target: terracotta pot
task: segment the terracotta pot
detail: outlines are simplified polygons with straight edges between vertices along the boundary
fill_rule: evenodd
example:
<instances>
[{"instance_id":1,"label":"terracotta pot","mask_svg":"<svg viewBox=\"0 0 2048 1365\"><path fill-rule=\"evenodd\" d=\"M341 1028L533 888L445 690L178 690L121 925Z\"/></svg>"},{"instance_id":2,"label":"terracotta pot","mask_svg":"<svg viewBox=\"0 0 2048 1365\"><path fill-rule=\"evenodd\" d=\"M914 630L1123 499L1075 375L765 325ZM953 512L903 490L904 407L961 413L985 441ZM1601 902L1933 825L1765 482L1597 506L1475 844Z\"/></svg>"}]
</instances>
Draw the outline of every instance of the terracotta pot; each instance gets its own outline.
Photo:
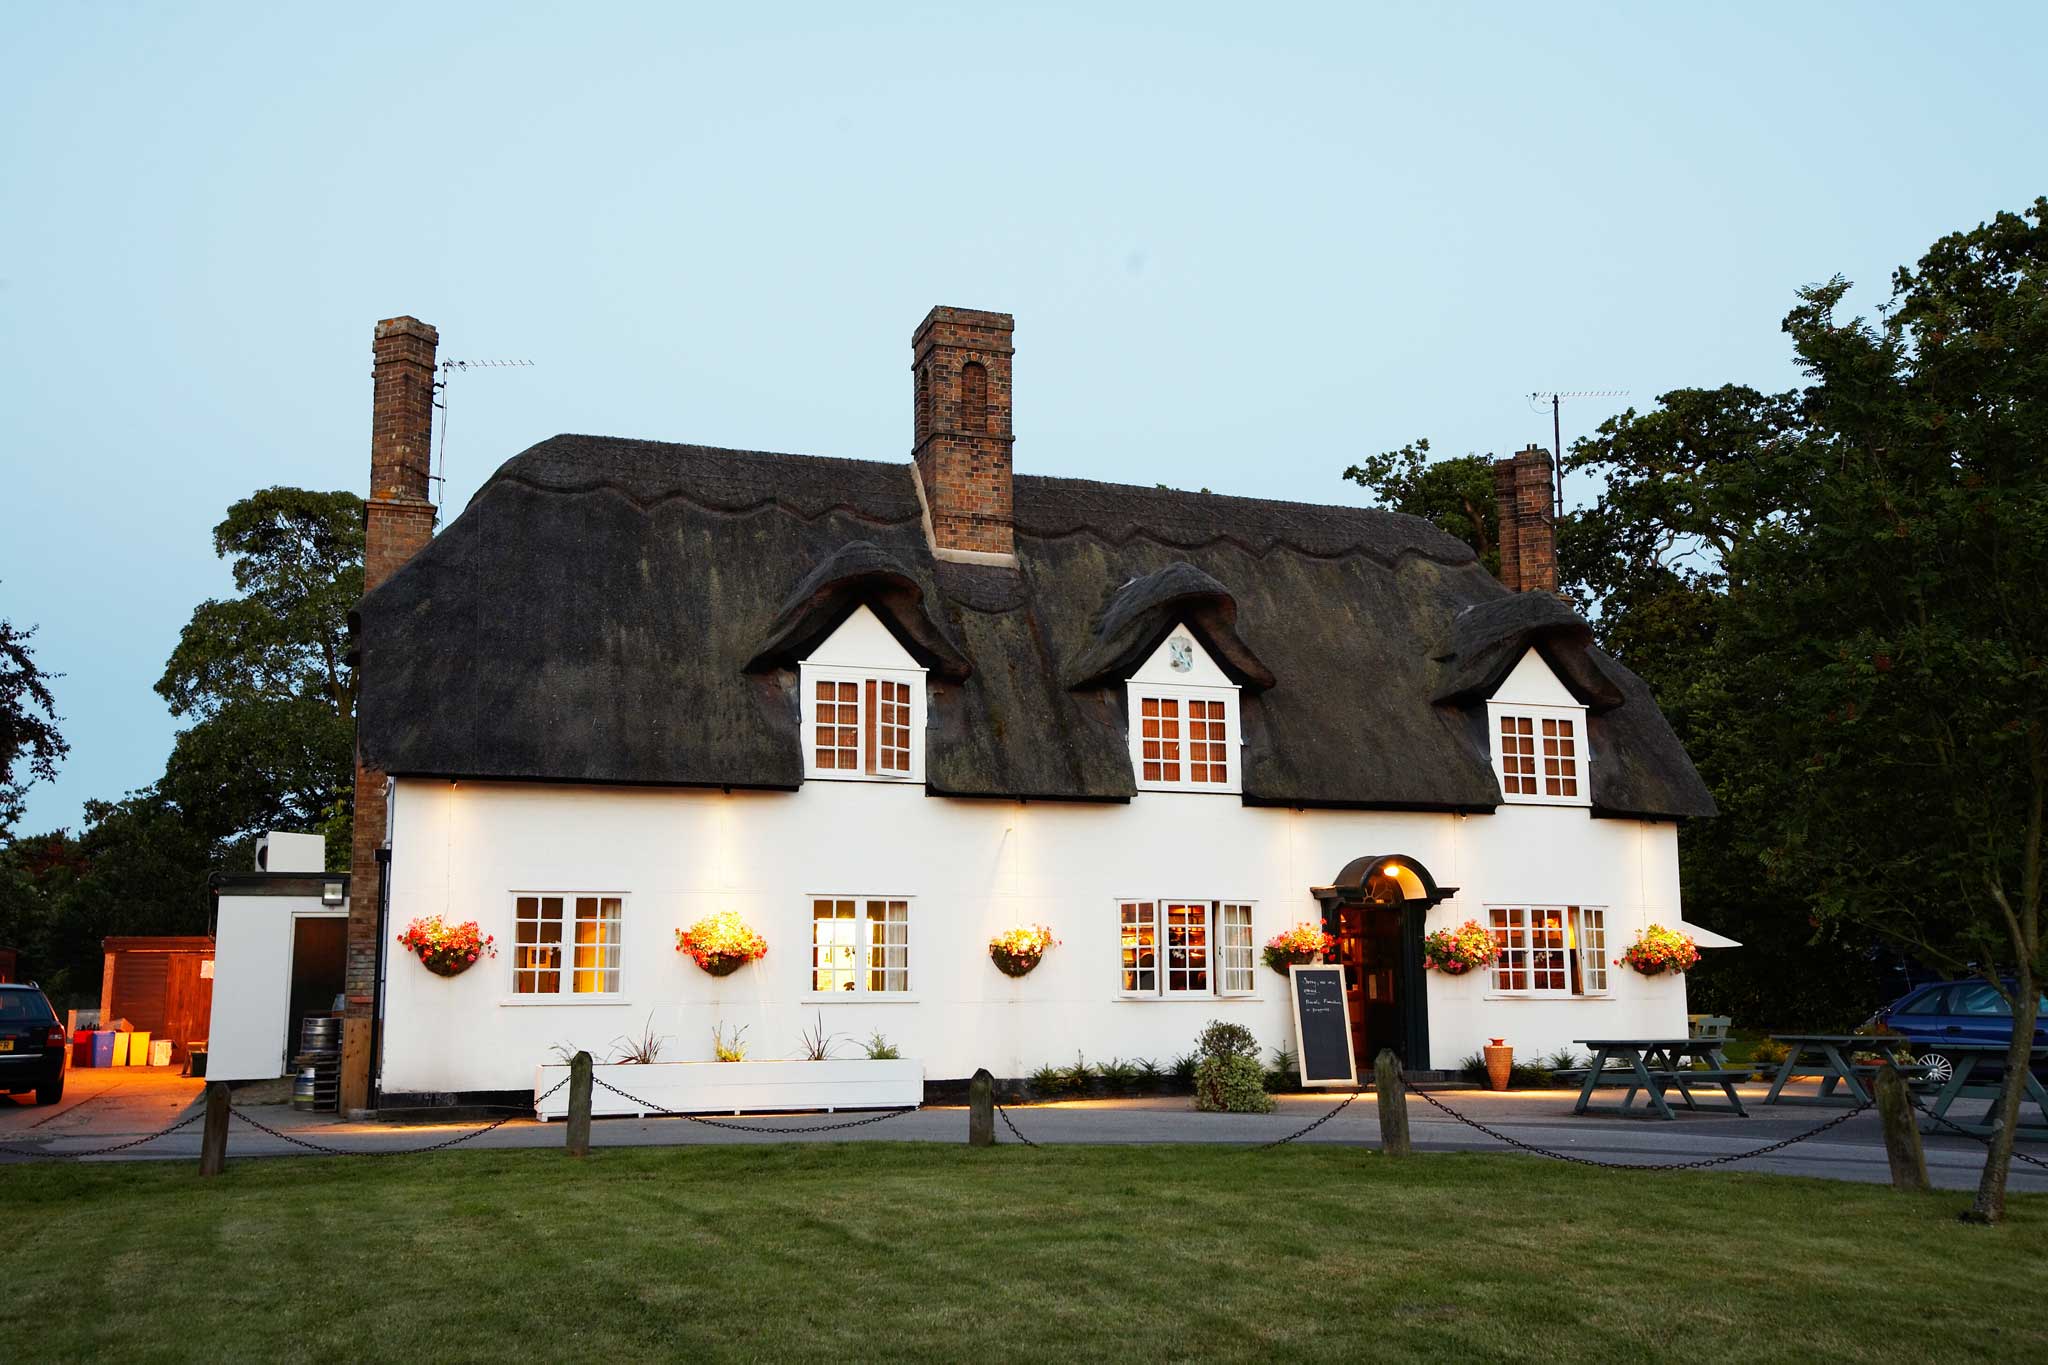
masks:
<instances>
[{"instance_id":1,"label":"terracotta pot","mask_svg":"<svg viewBox=\"0 0 2048 1365\"><path fill-rule=\"evenodd\" d=\"M1488 1076L1489 1087L1494 1091L1504 1091L1508 1089L1513 1064L1514 1050L1500 1039L1494 1039L1482 1050Z\"/></svg>"}]
</instances>

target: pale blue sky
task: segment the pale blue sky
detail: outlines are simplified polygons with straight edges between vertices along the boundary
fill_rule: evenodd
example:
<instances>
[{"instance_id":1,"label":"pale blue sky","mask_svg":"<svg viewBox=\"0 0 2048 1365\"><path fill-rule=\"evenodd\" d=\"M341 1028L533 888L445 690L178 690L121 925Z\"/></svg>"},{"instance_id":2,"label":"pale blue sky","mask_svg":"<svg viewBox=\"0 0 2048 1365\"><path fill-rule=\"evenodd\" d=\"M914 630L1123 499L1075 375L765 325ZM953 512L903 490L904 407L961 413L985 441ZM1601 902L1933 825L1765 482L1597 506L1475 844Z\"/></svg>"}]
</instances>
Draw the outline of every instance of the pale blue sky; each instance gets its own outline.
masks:
<instances>
[{"instance_id":1,"label":"pale blue sky","mask_svg":"<svg viewBox=\"0 0 2048 1365\"><path fill-rule=\"evenodd\" d=\"M0 615L37 624L74 751L57 785L37 789L25 829L77 822L82 801L153 781L175 728L151 686L194 603L230 589L208 534L228 502L268 483L361 489L366 484L370 326L405 311L438 325L446 358L532 358L535 369L456 378L448 463L452 511L499 462L547 434L578 431L892 460L908 455L910 329L934 302L1015 313L1018 469L1326 501L1363 500L1339 473L1354 458L1427 434L1442 452L1507 451L1550 433L1528 390L1628 388L1638 406L1676 385L1793 381L1778 323L1798 284L1847 272L1863 306L1935 237L2048 191L2044 6L1169 6L1105 19L1091 7L773 7L581 6L567 19L511 3L407 5L368 21L353 7L9 4L0 14L0 488ZM1614 409L1589 403L1568 413L1567 440Z\"/></svg>"}]
</instances>

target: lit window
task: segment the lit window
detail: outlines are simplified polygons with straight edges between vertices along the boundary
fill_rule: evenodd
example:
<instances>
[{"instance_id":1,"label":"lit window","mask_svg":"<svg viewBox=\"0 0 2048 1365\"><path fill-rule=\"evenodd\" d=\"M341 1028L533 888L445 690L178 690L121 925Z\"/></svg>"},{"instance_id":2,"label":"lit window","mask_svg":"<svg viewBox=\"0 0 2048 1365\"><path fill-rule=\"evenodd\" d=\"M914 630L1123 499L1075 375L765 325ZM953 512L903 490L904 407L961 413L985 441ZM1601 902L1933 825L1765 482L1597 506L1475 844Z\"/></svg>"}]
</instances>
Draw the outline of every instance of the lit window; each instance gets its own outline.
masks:
<instances>
[{"instance_id":1,"label":"lit window","mask_svg":"<svg viewBox=\"0 0 2048 1365\"><path fill-rule=\"evenodd\" d=\"M814 994L906 994L909 990L909 908L907 900L876 897L821 897L813 899L812 920L813 929L811 987Z\"/></svg>"},{"instance_id":2,"label":"lit window","mask_svg":"<svg viewBox=\"0 0 2048 1365\"><path fill-rule=\"evenodd\" d=\"M1492 971L1492 988L1499 993L1538 995L1603 995L1608 987L1608 967L1603 909L1591 907L1517 907L1489 906L1489 922L1497 956Z\"/></svg>"},{"instance_id":3,"label":"lit window","mask_svg":"<svg viewBox=\"0 0 2048 1365\"><path fill-rule=\"evenodd\" d=\"M1126 996L1161 998L1256 994L1252 907L1249 903L1158 899L1119 901L1119 989Z\"/></svg>"},{"instance_id":4,"label":"lit window","mask_svg":"<svg viewBox=\"0 0 2048 1365\"><path fill-rule=\"evenodd\" d=\"M804 718L809 776L858 779L913 780L919 779L923 701L922 676L805 668Z\"/></svg>"},{"instance_id":5,"label":"lit window","mask_svg":"<svg viewBox=\"0 0 2048 1365\"><path fill-rule=\"evenodd\" d=\"M1121 980L1123 993L1148 995L1157 993L1157 951L1155 905L1150 902L1123 902L1121 906Z\"/></svg>"},{"instance_id":6,"label":"lit window","mask_svg":"<svg viewBox=\"0 0 2048 1365\"><path fill-rule=\"evenodd\" d=\"M514 994L563 994L565 924L569 948L568 994L617 994L620 988L623 898L615 896L563 894L515 896Z\"/></svg>"},{"instance_id":7,"label":"lit window","mask_svg":"<svg viewBox=\"0 0 2048 1365\"><path fill-rule=\"evenodd\" d=\"M1134 769L1143 787L1235 791L1232 734L1236 695L1192 690L1176 694L1133 688L1133 693L1137 712L1133 748Z\"/></svg>"},{"instance_id":8,"label":"lit window","mask_svg":"<svg viewBox=\"0 0 2048 1365\"><path fill-rule=\"evenodd\" d=\"M1511 709L1498 705L1492 708L1495 731L1494 762L1503 797L1511 803L1588 804L1582 762L1581 713L1566 714L1538 709Z\"/></svg>"}]
</instances>

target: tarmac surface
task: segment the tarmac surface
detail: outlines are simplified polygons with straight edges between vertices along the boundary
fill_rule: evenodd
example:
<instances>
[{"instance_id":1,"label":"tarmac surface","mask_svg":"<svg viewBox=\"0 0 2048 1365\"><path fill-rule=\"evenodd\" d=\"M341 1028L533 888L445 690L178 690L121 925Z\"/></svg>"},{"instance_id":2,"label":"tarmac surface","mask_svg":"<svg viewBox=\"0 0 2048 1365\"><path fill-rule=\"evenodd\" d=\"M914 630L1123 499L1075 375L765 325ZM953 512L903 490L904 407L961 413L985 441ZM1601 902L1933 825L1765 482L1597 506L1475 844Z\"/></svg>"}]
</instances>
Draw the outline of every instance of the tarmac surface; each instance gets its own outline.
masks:
<instances>
[{"instance_id":1,"label":"tarmac surface","mask_svg":"<svg viewBox=\"0 0 2048 1365\"><path fill-rule=\"evenodd\" d=\"M1766 1086L1738 1086L1752 1116L1680 1110L1676 1121L1572 1114L1573 1091L1432 1090L1433 1098L1513 1139L1581 1159L1622 1166L1694 1161L1741 1154L1815 1129L1842 1111L1817 1107L1761 1106ZM0 1095L0 1165L76 1154L79 1160L198 1160L201 1122L108 1155L84 1154L144 1136L200 1112L202 1083L160 1068L73 1071L62 1103L47 1108ZM1186 1096L1078 1101L1012 1107L997 1122L998 1143L1016 1143L1016 1134L1043 1144L1271 1143L1335 1109L1347 1092L1281 1096L1272 1115L1203 1114L1193 1111ZM965 1141L967 1117L963 1107L929 1107L886 1117L863 1113L704 1117L766 1131L739 1131L679 1117L597 1119L591 1137L593 1148L803 1141ZM230 1127L229 1159L314 1154L291 1139L352 1154L408 1152L476 1132L483 1121L347 1122L280 1104L282 1087L238 1091L236 1109L285 1136L272 1136L237 1118ZM1876 1116L1870 1110L1789 1147L1715 1168L1880 1183L1890 1178ZM1512 1151L1511 1147L1411 1096L1408 1119L1419 1151ZM1941 1188L1971 1189L1982 1166L1983 1145L1969 1136L1928 1135L1924 1139L1931 1179ZM1317 1144L1378 1145L1377 1098L1365 1093L1297 1141ZM564 1143L564 1126L520 1115L460 1143L467 1149L549 1148ZM2048 1192L2048 1168L2015 1159L2009 1186L2016 1192ZM2018 1150L2048 1163L2048 1143L2026 1142ZM1786 1092L1812 1094L1812 1084Z\"/></svg>"}]
</instances>

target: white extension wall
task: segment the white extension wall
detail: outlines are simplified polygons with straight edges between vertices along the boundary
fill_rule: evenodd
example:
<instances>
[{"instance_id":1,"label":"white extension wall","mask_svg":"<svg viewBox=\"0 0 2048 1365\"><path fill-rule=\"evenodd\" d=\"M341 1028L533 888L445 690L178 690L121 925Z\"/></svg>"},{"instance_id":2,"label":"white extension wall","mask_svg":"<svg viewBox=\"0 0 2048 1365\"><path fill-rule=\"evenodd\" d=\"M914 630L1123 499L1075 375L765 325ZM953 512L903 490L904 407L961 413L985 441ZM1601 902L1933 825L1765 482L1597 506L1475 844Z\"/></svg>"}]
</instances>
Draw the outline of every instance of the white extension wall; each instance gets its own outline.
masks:
<instances>
[{"instance_id":1,"label":"white extension wall","mask_svg":"<svg viewBox=\"0 0 2048 1365\"><path fill-rule=\"evenodd\" d=\"M207 1060L208 1080L274 1079L287 1073L295 921L301 917L345 918L348 906L325 906L319 896L238 895L224 889L217 899L215 970Z\"/></svg>"},{"instance_id":2,"label":"white extension wall","mask_svg":"<svg viewBox=\"0 0 2048 1365\"><path fill-rule=\"evenodd\" d=\"M1492 815L1310 811L1245 807L1235 795L1142 792L1131 804L1023 803L926 797L920 786L818 781L786 794L403 780L393 790L390 936L422 914L478 921L503 950L457 979L436 978L389 942L381 1084L388 1093L524 1089L556 1043L606 1056L613 1040L647 1026L669 1038L664 1060L709 1059L713 1024L744 1025L752 1057L792 1057L820 1014L828 1031L854 1038L880 1030L933 1079L965 1077L981 1066L1008 1077L1075 1057L1172 1060L1211 1017L1246 1023L1265 1047L1290 1041L1284 979L1260 966L1255 998L1133 1001L1117 997L1118 897L1253 900L1257 941L1319 912L1310 892L1358 856L1406 853L1459 895L1432 913L1429 928L1485 917L1486 903L1603 905L1612 956L1648 921L1680 922L1675 825L1593 818L1584 807L1509 806ZM1615 965L1608 998L1540 1000L1492 997L1486 973L1428 980L1432 1056L1407 1062L1448 1068L1495 1035L1530 1057L1587 1036L1684 1034L1683 978L1644 978ZM600 1004L511 994L514 892L604 892L626 896L622 996ZM910 1000L808 999L809 896L818 893L913 896ZM767 958L715 980L673 949L675 929L731 906L769 940ZM1063 941L1029 977L1012 981L987 960L989 935L1027 921L1048 923Z\"/></svg>"}]
</instances>

